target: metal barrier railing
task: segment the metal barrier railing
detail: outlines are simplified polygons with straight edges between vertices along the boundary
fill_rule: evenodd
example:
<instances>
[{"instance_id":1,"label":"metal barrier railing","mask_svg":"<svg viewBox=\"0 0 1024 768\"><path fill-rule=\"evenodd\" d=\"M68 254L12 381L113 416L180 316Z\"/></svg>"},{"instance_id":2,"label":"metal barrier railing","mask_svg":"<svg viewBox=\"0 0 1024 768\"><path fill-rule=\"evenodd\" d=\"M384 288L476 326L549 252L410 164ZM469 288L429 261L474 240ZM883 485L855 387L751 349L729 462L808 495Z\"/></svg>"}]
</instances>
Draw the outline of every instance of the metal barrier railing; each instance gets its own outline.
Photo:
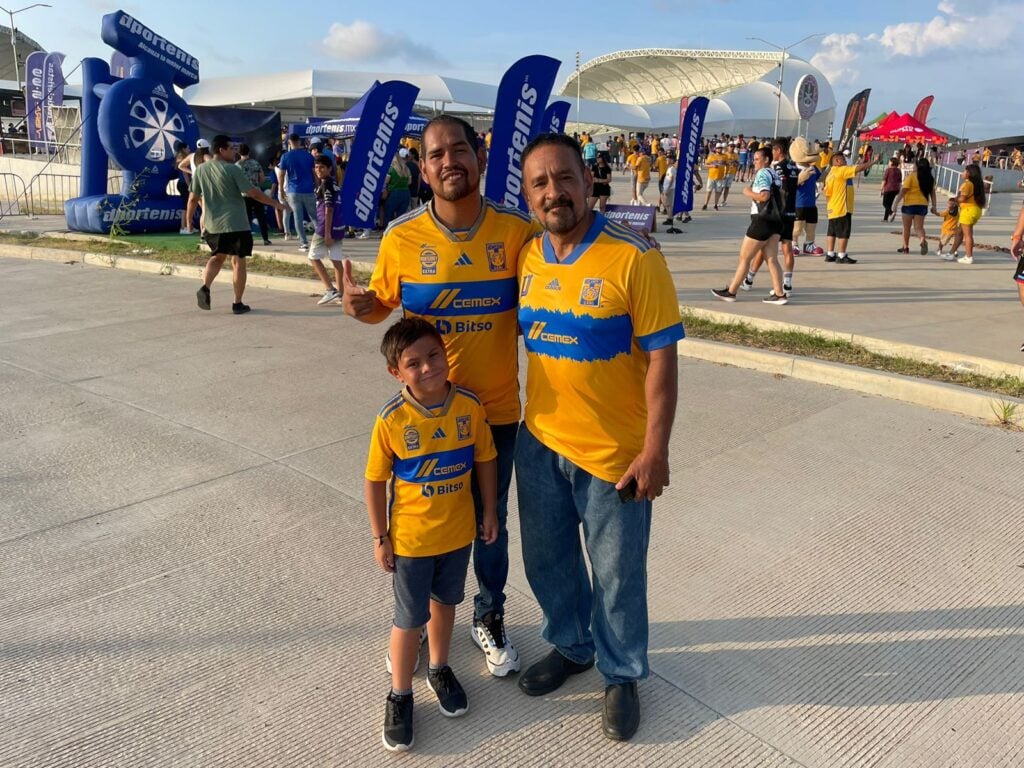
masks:
<instances>
[{"instance_id":1,"label":"metal barrier railing","mask_svg":"<svg viewBox=\"0 0 1024 768\"><path fill-rule=\"evenodd\" d=\"M5 216L22 215L22 201L28 199L24 181L20 176L10 173L0 173L0 220Z\"/></svg>"}]
</instances>

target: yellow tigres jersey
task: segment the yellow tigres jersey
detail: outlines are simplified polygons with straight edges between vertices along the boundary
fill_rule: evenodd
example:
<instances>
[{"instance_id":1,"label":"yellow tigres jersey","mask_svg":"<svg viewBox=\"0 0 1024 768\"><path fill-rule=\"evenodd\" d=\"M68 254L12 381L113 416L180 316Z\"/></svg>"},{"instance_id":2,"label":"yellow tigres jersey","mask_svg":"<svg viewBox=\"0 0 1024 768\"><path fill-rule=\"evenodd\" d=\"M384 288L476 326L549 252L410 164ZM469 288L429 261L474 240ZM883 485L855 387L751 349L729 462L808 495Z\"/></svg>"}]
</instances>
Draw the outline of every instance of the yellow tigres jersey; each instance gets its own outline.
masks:
<instances>
[{"instance_id":1,"label":"yellow tigres jersey","mask_svg":"<svg viewBox=\"0 0 1024 768\"><path fill-rule=\"evenodd\" d=\"M452 385L445 403L433 409L426 408L413 398L406 388L387 403L377 416L372 432L365 476L370 481L389 482L389 536L396 554L411 557L431 556L453 551L471 543L476 536L476 521L470 485L474 463L496 459L496 451L483 407L478 398L468 390Z\"/></svg>"},{"instance_id":2,"label":"yellow tigres jersey","mask_svg":"<svg viewBox=\"0 0 1024 768\"><path fill-rule=\"evenodd\" d=\"M717 152L712 152L707 156L708 180L719 180L724 179L726 172L726 159L724 155Z\"/></svg>"},{"instance_id":3,"label":"yellow tigres jersey","mask_svg":"<svg viewBox=\"0 0 1024 768\"><path fill-rule=\"evenodd\" d=\"M734 175L738 172L739 166L739 157L737 153L731 151L724 154L727 162L727 174Z\"/></svg>"},{"instance_id":4,"label":"yellow tigres jersey","mask_svg":"<svg viewBox=\"0 0 1024 768\"><path fill-rule=\"evenodd\" d=\"M467 232L451 232L435 218L430 204L396 220L385 232L369 287L384 305L393 308L401 305L406 316L420 316L434 324L444 338L453 382L476 392L486 408L490 423L497 425L516 423L520 417L516 313L516 273L519 250L541 228L521 211L499 207L485 200L479 221Z\"/></svg>"},{"instance_id":5,"label":"yellow tigres jersey","mask_svg":"<svg viewBox=\"0 0 1024 768\"><path fill-rule=\"evenodd\" d=\"M638 234L595 213L595 221L576 250L560 264L546 234L529 242L520 254L519 322L524 336L528 362L525 424L540 442L594 476L616 483L642 448L647 418L645 380L648 365L644 353L673 344L684 336L675 288L663 255Z\"/></svg>"},{"instance_id":6,"label":"yellow tigres jersey","mask_svg":"<svg viewBox=\"0 0 1024 768\"><path fill-rule=\"evenodd\" d=\"M827 200L828 218L831 219L843 217L854 212L854 199L855 193L853 180L856 175L856 166L832 166L826 178L824 189Z\"/></svg>"}]
</instances>

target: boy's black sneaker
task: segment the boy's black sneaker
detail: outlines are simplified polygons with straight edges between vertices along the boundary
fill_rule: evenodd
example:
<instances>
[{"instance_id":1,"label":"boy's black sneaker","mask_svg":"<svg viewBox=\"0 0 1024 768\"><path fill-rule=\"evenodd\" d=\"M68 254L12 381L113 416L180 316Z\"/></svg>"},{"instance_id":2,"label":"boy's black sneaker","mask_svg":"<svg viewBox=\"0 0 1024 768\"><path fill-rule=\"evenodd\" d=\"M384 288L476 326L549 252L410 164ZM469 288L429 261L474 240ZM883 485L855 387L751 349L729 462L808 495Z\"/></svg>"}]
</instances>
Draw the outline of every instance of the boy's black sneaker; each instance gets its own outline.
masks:
<instances>
[{"instance_id":1,"label":"boy's black sneaker","mask_svg":"<svg viewBox=\"0 0 1024 768\"><path fill-rule=\"evenodd\" d=\"M196 294L198 307L204 310L210 310L211 308L210 290L207 286L202 285Z\"/></svg>"},{"instance_id":2,"label":"boy's black sneaker","mask_svg":"<svg viewBox=\"0 0 1024 768\"><path fill-rule=\"evenodd\" d=\"M390 751L408 751L414 744L413 721L413 695L398 697L390 692L386 700L385 717L382 734L382 741L385 748Z\"/></svg>"},{"instance_id":3,"label":"boy's black sneaker","mask_svg":"<svg viewBox=\"0 0 1024 768\"><path fill-rule=\"evenodd\" d=\"M858 263L857 260L853 259L848 256L844 256L837 259L836 263L843 264L854 264Z\"/></svg>"},{"instance_id":4,"label":"boy's black sneaker","mask_svg":"<svg viewBox=\"0 0 1024 768\"><path fill-rule=\"evenodd\" d=\"M727 302L736 302L736 294L730 292L727 287L723 289L712 289L712 293L715 297Z\"/></svg>"},{"instance_id":5,"label":"boy's black sneaker","mask_svg":"<svg viewBox=\"0 0 1024 768\"><path fill-rule=\"evenodd\" d=\"M833 263L837 261L837 256L833 255L826 255L824 259L825 262L828 262Z\"/></svg>"},{"instance_id":6,"label":"boy's black sneaker","mask_svg":"<svg viewBox=\"0 0 1024 768\"><path fill-rule=\"evenodd\" d=\"M232 312L237 315L246 313L250 311L251 307L243 303L239 302L232 304Z\"/></svg>"},{"instance_id":7,"label":"boy's black sneaker","mask_svg":"<svg viewBox=\"0 0 1024 768\"><path fill-rule=\"evenodd\" d=\"M445 665L439 670L428 670L427 682L431 690L437 695L441 714L447 717L457 717L465 714L468 710L468 700L464 690L449 666Z\"/></svg>"}]
</instances>

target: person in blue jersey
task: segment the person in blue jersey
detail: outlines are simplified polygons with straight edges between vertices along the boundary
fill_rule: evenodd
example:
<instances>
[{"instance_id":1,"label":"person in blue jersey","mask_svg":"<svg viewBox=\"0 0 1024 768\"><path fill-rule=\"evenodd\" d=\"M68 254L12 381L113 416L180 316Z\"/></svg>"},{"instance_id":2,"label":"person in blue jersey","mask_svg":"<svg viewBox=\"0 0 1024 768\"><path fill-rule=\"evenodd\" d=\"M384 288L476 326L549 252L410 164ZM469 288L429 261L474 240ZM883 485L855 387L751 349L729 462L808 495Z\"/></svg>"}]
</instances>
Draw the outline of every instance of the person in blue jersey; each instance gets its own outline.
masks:
<instances>
[{"instance_id":1,"label":"person in blue jersey","mask_svg":"<svg viewBox=\"0 0 1024 768\"><path fill-rule=\"evenodd\" d=\"M460 118L444 115L432 119L422 134L421 175L434 192L431 202L394 221L385 232L369 287L358 286L352 278L350 262L345 262L343 306L346 313L362 322L379 323L400 306L406 316L421 316L440 330L451 365L451 381L476 393L483 403L498 455L498 537L494 543L474 542L473 561L478 590L474 601L473 640L483 652L488 670L497 677L520 671L520 657L505 629L504 609L508 564L507 504L516 436L520 414L517 341L517 259L520 249L539 229L519 210L496 206L480 196L480 178L485 165L483 149L473 128ZM478 515L482 512L478 494L473 492Z\"/></svg>"},{"instance_id":2,"label":"person in blue jersey","mask_svg":"<svg viewBox=\"0 0 1024 768\"><path fill-rule=\"evenodd\" d=\"M279 187L286 193L292 216L285 212L284 221L285 236L288 236L289 220L294 221L297 236L300 242L299 250L308 250L308 240L305 229L304 219L308 217L311 221L315 221L315 200L314 160L313 155L302 146L302 138L293 133L289 138L289 151L285 152L278 163Z\"/></svg>"},{"instance_id":3,"label":"person in blue jersey","mask_svg":"<svg viewBox=\"0 0 1024 768\"><path fill-rule=\"evenodd\" d=\"M675 288L663 255L642 237L589 209L585 202L593 180L575 141L563 134L542 134L527 145L522 154L523 188L530 208L546 232L529 241L519 255L519 318L528 360L525 418L516 443L516 469L523 557L527 578L544 614L542 636L552 646L548 655L521 674L518 687L529 696L540 696L558 689L570 675L586 671L596 663L604 681L603 733L612 740L627 740L635 734L641 721L638 682L648 676L647 554L653 501L669 482L668 446L677 400L677 342L683 335ZM591 568L588 574L580 539L581 526Z\"/></svg>"}]
</instances>

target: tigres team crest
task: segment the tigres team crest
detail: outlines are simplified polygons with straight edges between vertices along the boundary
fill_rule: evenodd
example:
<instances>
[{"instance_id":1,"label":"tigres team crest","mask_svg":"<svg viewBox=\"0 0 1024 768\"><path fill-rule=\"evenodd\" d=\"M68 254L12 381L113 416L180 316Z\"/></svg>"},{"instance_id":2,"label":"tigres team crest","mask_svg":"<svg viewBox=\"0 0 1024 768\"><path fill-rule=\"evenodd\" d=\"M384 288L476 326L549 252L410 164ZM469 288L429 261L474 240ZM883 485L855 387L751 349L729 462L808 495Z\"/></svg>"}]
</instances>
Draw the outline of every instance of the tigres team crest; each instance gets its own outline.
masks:
<instances>
[{"instance_id":1,"label":"tigres team crest","mask_svg":"<svg viewBox=\"0 0 1024 768\"><path fill-rule=\"evenodd\" d=\"M579 303L583 306L597 307L600 306L601 295L603 287L603 279L599 278L584 278Z\"/></svg>"},{"instance_id":2,"label":"tigres team crest","mask_svg":"<svg viewBox=\"0 0 1024 768\"><path fill-rule=\"evenodd\" d=\"M460 441L472 438L471 415L462 415L456 417L457 433L457 437Z\"/></svg>"},{"instance_id":3,"label":"tigres team crest","mask_svg":"<svg viewBox=\"0 0 1024 768\"><path fill-rule=\"evenodd\" d=\"M437 275L437 266L439 259L438 255L434 250L424 247L420 252L421 275Z\"/></svg>"},{"instance_id":4,"label":"tigres team crest","mask_svg":"<svg viewBox=\"0 0 1024 768\"><path fill-rule=\"evenodd\" d=\"M487 243L486 248L489 270L495 272L505 271L508 269L506 256L503 243Z\"/></svg>"}]
</instances>

